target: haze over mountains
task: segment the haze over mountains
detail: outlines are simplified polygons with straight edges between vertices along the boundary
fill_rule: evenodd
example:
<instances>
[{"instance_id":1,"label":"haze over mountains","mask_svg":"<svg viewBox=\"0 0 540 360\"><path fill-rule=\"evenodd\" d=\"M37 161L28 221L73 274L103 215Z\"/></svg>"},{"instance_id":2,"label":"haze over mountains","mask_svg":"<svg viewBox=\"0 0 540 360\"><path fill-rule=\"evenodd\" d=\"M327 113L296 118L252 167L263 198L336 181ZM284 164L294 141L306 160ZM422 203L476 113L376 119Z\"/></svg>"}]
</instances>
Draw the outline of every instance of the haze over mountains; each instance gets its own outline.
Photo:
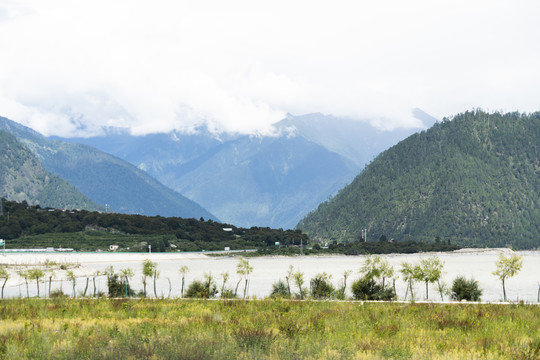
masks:
<instances>
[{"instance_id":1,"label":"haze over mountains","mask_svg":"<svg viewBox=\"0 0 540 360\"><path fill-rule=\"evenodd\" d=\"M105 210L103 206L97 204L81 193L73 186L63 179L56 175L46 171L32 152L12 135L0 129L0 197L19 202L26 201L30 204L61 209L74 209Z\"/></svg>"},{"instance_id":2,"label":"haze over mountains","mask_svg":"<svg viewBox=\"0 0 540 360\"><path fill-rule=\"evenodd\" d=\"M420 129L399 129L391 131L381 131L367 123L318 114L301 116L290 116L275 125L277 136L250 136L221 133L216 135L203 127L190 134L177 132L139 136L132 136L117 129L108 129L107 135L99 137L63 139L67 141L84 143L119 157L146 171L164 184L202 205L221 220L239 226L268 226L278 228L293 228L302 217L353 179L360 171L364 165L385 149ZM430 126L437 120L416 109L414 114L424 122L424 127Z\"/></svg>"},{"instance_id":3,"label":"haze over mountains","mask_svg":"<svg viewBox=\"0 0 540 360\"><path fill-rule=\"evenodd\" d=\"M123 160L86 145L69 143L58 140L50 140L30 129L5 118L0 117L0 128L14 135L20 143L26 146L34 155L44 168L68 181L82 193L103 207L107 204L111 210L116 212L149 215L176 216L189 218L193 217L197 218L216 219L213 215L194 202L166 187L144 172Z\"/></svg>"},{"instance_id":4,"label":"haze over mountains","mask_svg":"<svg viewBox=\"0 0 540 360\"><path fill-rule=\"evenodd\" d=\"M450 120L446 119L426 131L413 135L382 153L357 176L352 183L343 189L332 199L322 204L299 223L298 227L315 240L357 241L361 238L363 229L368 229L368 239L376 240L383 235L396 240L410 239L432 241L437 238L464 246L479 246L533 248L540 246L540 193L540 113L526 114L512 113L504 114L473 111L457 115Z\"/></svg>"}]
</instances>

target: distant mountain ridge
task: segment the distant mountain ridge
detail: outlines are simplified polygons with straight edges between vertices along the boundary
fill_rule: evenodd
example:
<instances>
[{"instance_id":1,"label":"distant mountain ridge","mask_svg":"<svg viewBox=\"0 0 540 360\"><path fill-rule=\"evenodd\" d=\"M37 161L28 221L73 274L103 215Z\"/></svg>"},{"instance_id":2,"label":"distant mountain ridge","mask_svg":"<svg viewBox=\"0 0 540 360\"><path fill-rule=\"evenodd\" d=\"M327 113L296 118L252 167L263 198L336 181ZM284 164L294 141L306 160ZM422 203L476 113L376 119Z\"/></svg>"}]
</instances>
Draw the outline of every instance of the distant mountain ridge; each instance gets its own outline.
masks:
<instances>
[{"instance_id":1,"label":"distant mountain ridge","mask_svg":"<svg viewBox=\"0 0 540 360\"><path fill-rule=\"evenodd\" d=\"M0 128L11 133L22 143L28 147L47 170L58 175L72 184L80 191L94 201L102 205L107 204L111 210L124 213L147 215L173 216L189 218L202 218L217 220L212 214L193 201L166 187L144 172L123 160L86 145L69 143L59 140L51 140L30 129L5 118L0 117Z\"/></svg>"},{"instance_id":2,"label":"distant mountain ridge","mask_svg":"<svg viewBox=\"0 0 540 360\"><path fill-rule=\"evenodd\" d=\"M252 136L233 134L214 134L202 127L188 134L175 131L167 134L152 134L144 136L133 136L114 129L100 137L63 139L67 141L84 143L119 157L146 171L164 184L202 205L222 220L240 226L264 226L293 228L302 217L353 179L367 162L380 152L418 130L412 129L383 132L365 123L319 114L312 114L303 116L291 116L276 124L276 136ZM423 113L428 121L437 121Z\"/></svg>"},{"instance_id":3,"label":"distant mountain ridge","mask_svg":"<svg viewBox=\"0 0 540 360\"><path fill-rule=\"evenodd\" d=\"M298 227L313 238L326 241L358 241L364 228L368 230L368 239L375 240L383 235L396 240L410 239L433 242L437 237L464 246L478 246L532 248L540 246L540 118L540 113L527 114L511 113L505 114L470 111L438 123L428 130L411 136L382 153L357 176L352 183L340 191L335 197L321 205L299 222Z\"/></svg>"},{"instance_id":4,"label":"distant mountain ridge","mask_svg":"<svg viewBox=\"0 0 540 360\"><path fill-rule=\"evenodd\" d=\"M82 194L73 186L58 176L46 171L31 151L22 144L12 135L0 129L0 197L20 202L25 201L30 204L61 209L76 209L105 210L103 206L97 204Z\"/></svg>"}]
</instances>

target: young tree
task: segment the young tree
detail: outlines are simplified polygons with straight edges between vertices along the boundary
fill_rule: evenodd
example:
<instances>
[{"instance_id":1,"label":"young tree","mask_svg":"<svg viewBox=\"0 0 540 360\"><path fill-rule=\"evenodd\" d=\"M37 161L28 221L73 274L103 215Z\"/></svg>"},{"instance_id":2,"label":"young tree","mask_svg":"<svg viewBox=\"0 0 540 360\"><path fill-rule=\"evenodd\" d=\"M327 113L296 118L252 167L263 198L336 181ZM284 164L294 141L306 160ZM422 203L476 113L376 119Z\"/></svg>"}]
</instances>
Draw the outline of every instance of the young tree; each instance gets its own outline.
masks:
<instances>
[{"instance_id":1,"label":"young tree","mask_svg":"<svg viewBox=\"0 0 540 360\"><path fill-rule=\"evenodd\" d=\"M293 278L294 273L294 269L293 265L290 265L287 273L285 278L286 280L287 285L288 297L291 298L291 290L290 283Z\"/></svg>"},{"instance_id":2,"label":"young tree","mask_svg":"<svg viewBox=\"0 0 540 360\"><path fill-rule=\"evenodd\" d=\"M72 281L73 295L74 299L76 296L76 276L73 271L69 270L66 274L67 274L68 280Z\"/></svg>"},{"instance_id":3,"label":"young tree","mask_svg":"<svg viewBox=\"0 0 540 360\"><path fill-rule=\"evenodd\" d=\"M151 260L147 259L143 261L142 279L143 287L143 293L146 298L147 294L146 288L147 284L147 279L148 277L152 277L154 274L154 272L157 267L157 263L151 261Z\"/></svg>"},{"instance_id":4,"label":"young tree","mask_svg":"<svg viewBox=\"0 0 540 360\"><path fill-rule=\"evenodd\" d=\"M129 295L129 290L130 286L129 283L129 279L133 277L134 275L134 273L132 269L131 268L127 268L125 269L121 269L120 272L122 278L125 283L125 296L128 297Z\"/></svg>"},{"instance_id":5,"label":"young tree","mask_svg":"<svg viewBox=\"0 0 540 360\"><path fill-rule=\"evenodd\" d=\"M306 291L304 287L303 288L304 280L304 273L298 271L293 274L294 283L295 282L296 284L299 292L298 295L301 300L304 299L305 293Z\"/></svg>"},{"instance_id":6,"label":"young tree","mask_svg":"<svg viewBox=\"0 0 540 360\"><path fill-rule=\"evenodd\" d=\"M373 279L380 279L382 282L382 287L385 288L385 279L393 277L394 273L393 267L389 264L387 260L379 256L370 256L366 258L366 259L360 270L360 271L366 278Z\"/></svg>"},{"instance_id":7,"label":"young tree","mask_svg":"<svg viewBox=\"0 0 540 360\"><path fill-rule=\"evenodd\" d=\"M93 297L97 296L96 295L96 277L98 277L102 275L100 271L98 270L96 271L95 271L92 278L93 280Z\"/></svg>"},{"instance_id":8,"label":"young tree","mask_svg":"<svg viewBox=\"0 0 540 360\"><path fill-rule=\"evenodd\" d=\"M402 275L403 280L407 283L407 290L405 296L405 301L407 297L407 294L410 290L411 296L411 300L415 300L413 289L413 283L417 278L416 271L416 267L410 263L404 262L401 265L401 267L400 271Z\"/></svg>"},{"instance_id":9,"label":"young tree","mask_svg":"<svg viewBox=\"0 0 540 360\"><path fill-rule=\"evenodd\" d=\"M50 299L51 295L51 292L52 280L55 276L55 273L53 269L49 269L48 272L49 285L48 292L48 296Z\"/></svg>"},{"instance_id":10,"label":"young tree","mask_svg":"<svg viewBox=\"0 0 540 360\"><path fill-rule=\"evenodd\" d=\"M181 275L181 298L183 298L184 294L185 275L189 272L189 267L185 265L184 265L180 267L179 272Z\"/></svg>"},{"instance_id":11,"label":"young tree","mask_svg":"<svg viewBox=\"0 0 540 360\"><path fill-rule=\"evenodd\" d=\"M9 272L7 271L5 267L1 266L0 267L0 279L3 279L4 281L2 285L1 292L1 297L3 300L4 296L4 289L7 282L10 276Z\"/></svg>"},{"instance_id":12,"label":"young tree","mask_svg":"<svg viewBox=\"0 0 540 360\"><path fill-rule=\"evenodd\" d=\"M36 280L37 290L37 297L41 296L40 295L40 293L39 280L45 276L45 274L43 270L36 268L34 268L28 271L28 276L31 280L32 279Z\"/></svg>"},{"instance_id":13,"label":"young tree","mask_svg":"<svg viewBox=\"0 0 540 360\"><path fill-rule=\"evenodd\" d=\"M426 290L426 300L430 299L429 298L428 286L430 282L431 283L439 282L442 274L443 262L437 256L433 256L425 259L421 259L419 266L416 266L414 271L417 280L424 281Z\"/></svg>"},{"instance_id":14,"label":"young tree","mask_svg":"<svg viewBox=\"0 0 540 360\"><path fill-rule=\"evenodd\" d=\"M505 285L505 280L513 276L518 273L521 269L523 264L521 257L514 253L508 257L503 256L505 255L500 254L499 258L496 263L496 269L492 274L498 277L502 284L503 290L503 298L505 302L507 299Z\"/></svg>"},{"instance_id":15,"label":"young tree","mask_svg":"<svg viewBox=\"0 0 540 360\"><path fill-rule=\"evenodd\" d=\"M28 270L19 270L21 271L17 271L17 273L20 277L24 278L26 286L27 294L27 298L29 298L29 293L28 280L29 274ZM20 290L20 287L19 288Z\"/></svg>"},{"instance_id":16,"label":"young tree","mask_svg":"<svg viewBox=\"0 0 540 360\"><path fill-rule=\"evenodd\" d=\"M251 266L250 265L248 260L244 259L240 259L238 264L237 265L237 274L239 274L245 281L243 297L245 300L247 293L247 289L249 274L253 271L253 267Z\"/></svg>"},{"instance_id":17,"label":"young tree","mask_svg":"<svg viewBox=\"0 0 540 360\"><path fill-rule=\"evenodd\" d=\"M224 296L226 290L225 287L228 280L230 276L229 272L226 271L221 273L222 279L222 283L220 295L221 297L225 297Z\"/></svg>"},{"instance_id":18,"label":"young tree","mask_svg":"<svg viewBox=\"0 0 540 360\"><path fill-rule=\"evenodd\" d=\"M352 273L352 270L345 270L343 274L343 282L339 289L339 293L338 298L341 300L345 299L345 295L347 287L347 280Z\"/></svg>"},{"instance_id":19,"label":"young tree","mask_svg":"<svg viewBox=\"0 0 540 360\"><path fill-rule=\"evenodd\" d=\"M154 292L154 296L155 298L159 297L157 295L156 281L160 274L157 269L157 264L155 269L154 267L153 276L153 280Z\"/></svg>"},{"instance_id":20,"label":"young tree","mask_svg":"<svg viewBox=\"0 0 540 360\"><path fill-rule=\"evenodd\" d=\"M391 288L386 287L386 278L391 278L394 274L394 270L387 260L379 256L368 256L365 260L359 272L362 274L362 277L354 282L352 286L353 295L356 299L369 300L391 300L395 298L395 291Z\"/></svg>"}]
</instances>

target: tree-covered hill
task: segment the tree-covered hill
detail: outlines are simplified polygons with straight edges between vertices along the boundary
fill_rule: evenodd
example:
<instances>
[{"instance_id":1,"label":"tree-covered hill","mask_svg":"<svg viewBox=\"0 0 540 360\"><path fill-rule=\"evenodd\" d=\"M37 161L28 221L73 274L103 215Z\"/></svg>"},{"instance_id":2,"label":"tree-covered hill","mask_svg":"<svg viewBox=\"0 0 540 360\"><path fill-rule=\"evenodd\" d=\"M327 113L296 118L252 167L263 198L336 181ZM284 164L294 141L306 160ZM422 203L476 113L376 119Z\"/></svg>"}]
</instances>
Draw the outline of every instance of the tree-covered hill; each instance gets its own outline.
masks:
<instances>
[{"instance_id":1,"label":"tree-covered hill","mask_svg":"<svg viewBox=\"0 0 540 360\"><path fill-rule=\"evenodd\" d=\"M11 200L22 201L24 200L31 204L38 204L45 207L76 209L104 210L104 208L92 201L67 182L59 177L46 171L31 151L22 144L12 135L0 129L0 195Z\"/></svg>"},{"instance_id":2,"label":"tree-covered hill","mask_svg":"<svg viewBox=\"0 0 540 360\"><path fill-rule=\"evenodd\" d=\"M203 218L216 220L215 216L198 204L175 191L165 186L143 171L123 160L86 145L78 144L73 144L58 140L51 140L28 128L0 116L0 128L12 134L34 154L46 170L55 174L68 181L82 193L97 203L104 205L108 204L112 210L124 213L151 215L190 217Z\"/></svg>"},{"instance_id":3,"label":"tree-covered hill","mask_svg":"<svg viewBox=\"0 0 540 360\"><path fill-rule=\"evenodd\" d=\"M437 124L428 130L411 136L381 154L359 174L351 184L343 189L332 199L322 204L299 223L297 227L316 240L359 240L363 229L368 229L368 239L377 239L383 235L396 240L413 239L423 241L434 241L437 237L465 246L511 246L517 248L535 248L540 246L540 113L527 114L511 113L506 114L469 111Z\"/></svg>"},{"instance_id":4,"label":"tree-covered hill","mask_svg":"<svg viewBox=\"0 0 540 360\"><path fill-rule=\"evenodd\" d=\"M2 199L3 214L0 218L0 239L7 239L8 248L29 248L66 247L82 250L108 249L109 245L114 244L120 245L121 250L142 251L146 249L145 245L151 244L153 251L179 250L184 251L222 250L226 247L233 249L252 249L275 246L276 241L284 246L308 244L309 240L307 236L299 231L253 227L248 229L204 219L189 219L174 217L149 216L94 212L84 210L74 211L61 211L56 209L30 205L26 202L20 203Z\"/></svg>"}]
</instances>

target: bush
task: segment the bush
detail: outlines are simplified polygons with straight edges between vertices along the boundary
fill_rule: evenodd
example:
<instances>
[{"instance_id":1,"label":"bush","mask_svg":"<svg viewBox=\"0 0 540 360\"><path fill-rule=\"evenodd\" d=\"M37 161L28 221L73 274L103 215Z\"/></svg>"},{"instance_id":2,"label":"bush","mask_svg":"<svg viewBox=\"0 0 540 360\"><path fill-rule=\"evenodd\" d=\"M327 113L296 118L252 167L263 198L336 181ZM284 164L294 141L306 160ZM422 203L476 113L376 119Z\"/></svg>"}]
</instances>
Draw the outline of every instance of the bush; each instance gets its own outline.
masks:
<instances>
[{"instance_id":1,"label":"bush","mask_svg":"<svg viewBox=\"0 0 540 360\"><path fill-rule=\"evenodd\" d=\"M62 290L58 289L57 290L53 290L50 294L50 297L53 298L66 298L68 297Z\"/></svg>"},{"instance_id":2,"label":"bush","mask_svg":"<svg viewBox=\"0 0 540 360\"><path fill-rule=\"evenodd\" d=\"M394 300L396 296L395 292L392 288L388 287L377 284L373 278L367 277L363 277L353 282L352 287L352 291L354 299L359 300Z\"/></svg>"},{"instance_id":3,"label":"bush","mask_svg":"<svg viewBox=\"0 0 540 360\"><path fill-rule=\"evenodd\" d=\"M473 279L467 280L464 276L460 276L453 280L451 291L451 296L452 300L461 301L461 300L474 301L479 301L483 291L479 288L478 281Z\"/></svg>"},{"instance_id":4,"label":"bush","mask_svg":"<svg viewBox=\"0 0 540 360\"><path fill-rule=\"evenodd\" d=\"M272 286L272 291L270 295L271 298L289 298L289 293L287 285L281 280L277 280L279 281L275 283Z\"/></svg>"},{"instance_id":5,"label":"bush","mask_svg":"<svg viewBox=\"0 0 540 360\"><path fill-rule=\"evenodd\" d=\"M215 297L217 293L217 289L215 285L211 282L205 282L194 280L189 286L185 294L185 298L206 298Z\"/></svg>"},{"instance_id":6,"label":"bush","mask_svg":"<svg viewBox=\"0 0 540 360\"><path fill-rule=\"evenodd\" d=\"M119 274L113 274L108 276L107 280L108 290L108 296L113 298L126 297L126 296L131 297L135 295L135 293L128 284L124 281L119 279Z\"/></svg>"},{"instance_id":7,"label":"bush","mask_svg":"<svg viewBox=\"0 0 540 360\"><path fill-rule=\"evenodd\" d=\"M325 273L321 273L323 274L318 274L310 281L310 285L311 295L314 299L327 299L333 297L336 290L330 282L330 276Z\"/></svg>"}]
</instances>

